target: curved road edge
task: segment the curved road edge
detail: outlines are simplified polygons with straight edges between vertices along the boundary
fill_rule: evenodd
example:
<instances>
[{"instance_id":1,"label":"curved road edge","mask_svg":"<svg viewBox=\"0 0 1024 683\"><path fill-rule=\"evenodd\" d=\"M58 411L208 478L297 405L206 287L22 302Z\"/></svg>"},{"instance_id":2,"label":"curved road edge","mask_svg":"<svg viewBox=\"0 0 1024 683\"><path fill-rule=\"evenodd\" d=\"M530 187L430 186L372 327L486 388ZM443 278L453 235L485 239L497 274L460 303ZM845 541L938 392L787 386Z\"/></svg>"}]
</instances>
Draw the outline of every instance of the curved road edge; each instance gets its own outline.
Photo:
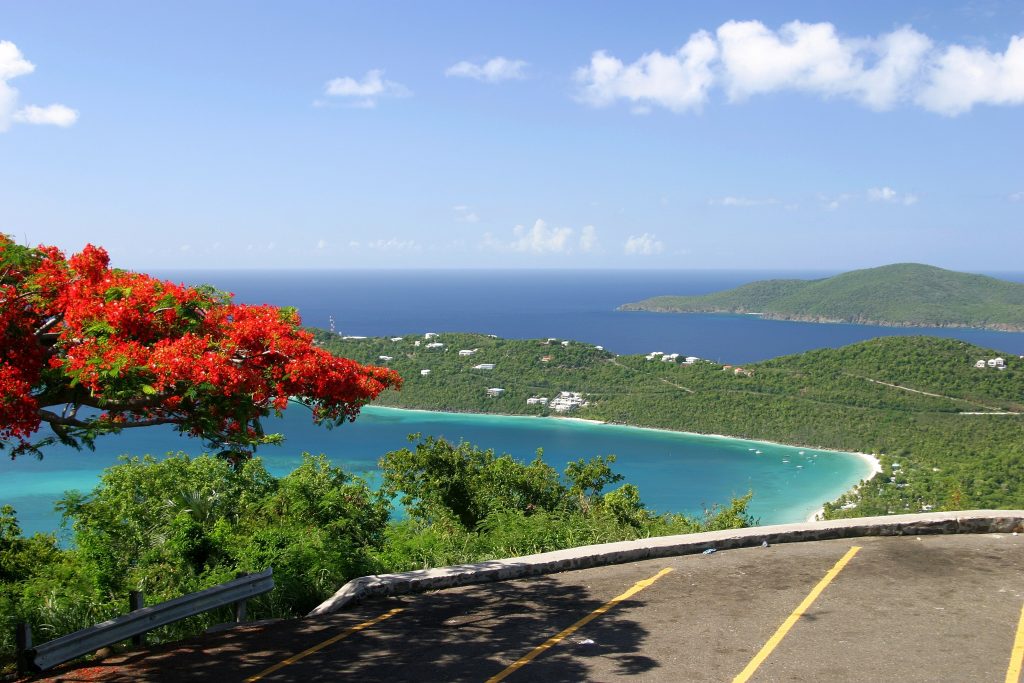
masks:
<instances>
[{"instance_id":1,"label":"curved road edge","mask_svg":"<svg viewBox=\"0 0 1024 683\"><path fill-rule=\"evenodd\" d=\"M973 510L966 511L921 513L775 525L649 538L586 546L519 557L431 569L360 577L346 583L333 596L316 607L307 616L324 615L339 611L349 604L371 597L390 596L541 575L605 565L626 563L662 557L678 556L761 545L861 537L974 533L1024 533L1024 510Z\"/></svg>"}]
</instances>

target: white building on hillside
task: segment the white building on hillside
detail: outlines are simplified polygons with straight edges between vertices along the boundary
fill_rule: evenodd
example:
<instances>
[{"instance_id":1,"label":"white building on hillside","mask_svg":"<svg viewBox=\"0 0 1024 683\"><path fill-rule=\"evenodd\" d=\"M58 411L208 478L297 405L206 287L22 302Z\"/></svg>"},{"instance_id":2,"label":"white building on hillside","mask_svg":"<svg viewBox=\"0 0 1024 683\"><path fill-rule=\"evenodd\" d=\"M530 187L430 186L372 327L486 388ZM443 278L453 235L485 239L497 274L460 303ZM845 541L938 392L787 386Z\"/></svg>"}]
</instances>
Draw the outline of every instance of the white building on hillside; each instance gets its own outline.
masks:
<instances>
[{"instance_id":1,"label":"white building on hillside","mask_svg":"<svg viewBox=\"0 0 1024 683\"><path fill-rule=\"evenodd\" d=\"M581 393L577 392L562 391L553 399L548 403L548 407L557 412L566 412L588 405Z\"/></svg>"},{"instance_id":2,"label":"white building on hillside","mask_svg":"<svg viewBox=\"0 0 1024 683\"><path fill-rule=\"evenodd\" d=\"M463 349L458 351L458 355L461 357L466 357L474 355L479 349Z\"/></svg>"},{"instance_id":3,"label":"white building on hillside","mask_svg":"<svg viewBox=\"0 0 1024 683\"><path fill-rule=\"evenodd\" d=\"M493 363L482 363L474 366L472 369L481 370L493 370L497 365Z\"/></svg>"},{"instance_id":4,"label":"white building on hillside","mask_svg":"<svg viewBox=\"0 0 1024 683\"><path fill-rule=\"evenodd\" d=\"M491 388L487 389L487 397L501 397L505 392L504 388L499 388Z\"/></svg>"}]
</instances>

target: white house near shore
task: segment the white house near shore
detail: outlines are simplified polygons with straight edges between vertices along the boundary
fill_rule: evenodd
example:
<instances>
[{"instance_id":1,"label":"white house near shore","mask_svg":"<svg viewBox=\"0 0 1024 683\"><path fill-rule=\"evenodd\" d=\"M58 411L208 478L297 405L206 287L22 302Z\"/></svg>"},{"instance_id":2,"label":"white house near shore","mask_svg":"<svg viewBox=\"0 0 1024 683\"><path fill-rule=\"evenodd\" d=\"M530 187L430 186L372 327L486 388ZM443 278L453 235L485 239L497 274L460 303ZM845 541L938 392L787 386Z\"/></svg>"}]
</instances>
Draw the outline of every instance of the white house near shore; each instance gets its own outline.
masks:
<instances>
[{"instance_id":1,"label":"white house near shore","mask_svg":"<svg viewBox=\"0 0 1024 683\"><path fill-rule=\"evenodd\" d=\"M567 412L583 406L588 405L580 392L576 392L562 391L553 399L548 403L548 407L557 412Z\"/></svg>"},{"instance_id":2,"label":"white house near shore","mask_svg":"<svg viewBox=\"0 0 1024 683\"><path fill-rule=\"evenodd\" d=\"M498 397L502 396L506 391L502 388L489 388L486 393L488 397Z\"/></svg>"}]
</instances>

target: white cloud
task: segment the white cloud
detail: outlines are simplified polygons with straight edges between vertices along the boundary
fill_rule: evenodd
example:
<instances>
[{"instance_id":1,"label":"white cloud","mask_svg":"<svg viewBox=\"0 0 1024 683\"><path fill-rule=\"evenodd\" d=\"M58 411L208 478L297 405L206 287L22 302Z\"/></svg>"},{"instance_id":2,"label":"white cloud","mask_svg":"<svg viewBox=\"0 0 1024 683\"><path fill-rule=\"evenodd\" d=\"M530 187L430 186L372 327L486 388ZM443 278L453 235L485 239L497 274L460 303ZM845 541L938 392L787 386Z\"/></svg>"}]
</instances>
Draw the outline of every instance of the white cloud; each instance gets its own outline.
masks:
<instances>
[{"instance_id":1,"label":"white cloud","mask_svg":"<svg viewBox=\"0 0 1024 683\"><path fill-rule=\"evenodd\" d=\"M364 246L371 249L386 251L399 251L418 250L421 246L414 240L402 240L395 238L382 239L366 242Z\"/></svg>"},{"instance_id":2,"label":"white cloud","mask_svg":"<svg viewBox=\"0 0 1024 683\"><path fill-rule=\"evenodd\" d=\"M583 227L577 238L575 229L568 227L551 227L542 219L537 219L531 229L519 224L513 228L511 241L503 241L488 233L484 235L482 247L502 251L528 252L538 254L570 254L577 250L584 253L596 250L599 245L596 229L590 225Z\"/></svg>"},{"instance_id":3,"label":"white cloud","mask_svg":"<svg viewBox=\"0 0 1024 683\"><path fill-rule=\"evenodd\" d=\"M1024 103L1024 36L1012 36L1005 53L993 53L980 48L970 49L956 44L947 48L930 68L929 83L917 97L917 102L929 110L950 116L954 116L968 111L976 104L1011 105Z\"/></svg>"},{"instance_id":4,"label":"white cloud","mask_svg":"<svg viewBox=\"0 0 1024 683\"><path fill-rule=\"evenodd\" d=\"M325 84L324 93L328 96L342 98L351 106L361 108L375 108L378 99L382 97L408 97L413 93L403 85L383 78L384 71L380 69L373 69L368 71L361 81L348 76L335 78ZM323 102L317 101L315 105L322 106Z\"/></svg>"},{"instance_id":5,"label":"white cloud","mask_svg":"<svg viewBox=\"0 0 1024 683\"><path fill-rule=\"evenodd\" d=\"M724 197L709 200L709 204L714 205L728 207L747 207L773 205L780 204L779 200L772 198L761 199L731 196Z\"/></svg>"},{"instance_id":6,"label":"white cloud","mask_svg":"<svg viewBox=\"0 0 1024 683\"><path fill-rule=\"evenodd\" d=\"M704 30L692 35L679 51L669 56L655 51L628 65L604 51L593 53L589 65L577 69L576 78L581 87L577 99L594 106L606 106L622 99L629 102L634 113L648 113L652 106L661 106L677 113L700 108L716 85L724 89L729 102L739 102L755 95L797 90L827 98L838 97L850 99L879 112L903 104L915 104L933 112L955 117L978 104L1001 105L1024 105L1024 34L1012 36L1004 53L956 45L937 47L929 37L908 26L871 37L843 37L833 24L792 21L774 30L758 21L728 21L718 26L714 36Z\"/></svg>"},{"instance_id":7,"label":"white cloud","mask_svg":"<svg viewBox=\"0 0 1024 683\"><path fill-rule=\"evenodd\" d=\"M32 73L35 68L33 64L26 60L20 51L14 43L9 41L4 40L0 42L0 81L6 81L14 78Z\"/></svg>"},{"instance_id":8,"label":"white cloud","mask_svg":"<svg viewBox=\"0 0 1024 683\"><path fill-rule=\"evenodd\" d=\"M70 127L78 120L78 111L61 104L54 104L46 107L41 107L33 105L27 106L15 112L14 121L37 125L55 125L61 127Z\"/></svg>"},{"instance_id":9,"label":"white cloud","mask_svg":"<svg viewBox=\"0 0 1024 683\"><path fill-rule=\"evenodd\" d=\"M581 101L596 107L606 106L621 98L633 102L633 113L648 113L650 105L658 105L679 112L700 108L707 99L707 92L715 80L710 66L718 54L714 39L705 31L696 32L675 54L666 55L658 51L644 55L631 64L627 65L603 51L593 53L589 65L578 69L575 75L576 81L582 86L578 96Z\"/></svg>"},{"instance_id":10,"label":"white cloud","mask_svg":"<svg viewBox=\"0 0 1024 683\"><path fill-rule=\"evenodd\" d=\"M62 104L54 104L43 107L33 105L17 108L19 92L7 82L12 79L33 73L36 67L27 60L13 42L0 39L0 133L8 130L12 123L25 123L41 125L55 125L63 127L71 126L78 119L78 112Z\"/></svg>"},{"instance_id":11,"label":"white cloud","mask_svg":"<svg viewBox=\"0 0 1024 683\"><path fill-rule=\"evenodd\" d=\"M512 60L502 57L495 57L482 64L476 64L466 61L461 61L445 70L445 75L449 77L463 77L491 83L496 83L507 80L521 80L525 78L525 69L528 64L522 60Z\"/></svg>"},{"instance_id":12,"label":"white cloud","mask_svg":"<svg viewBox=\"0 0 1024 683\"><path fill-rule=\"evenodd\" d=\"M1017 202L1024 201L1024 192L1017 192L1009 194L1009 200L1013 202Z\"/></svg>"},{"instance_id":13,"label":"white cloud","mask_svg":"<svg viewBox=\"0 0 1024 683\"><path fill-rule=\"evenodd\" d=\"M565 253L569 247L569 240L574 230L567 227L549 228L545 220L537 219L532 228L528 229L521 225L517 225L513 231L515 238L510 246L514 251L528 251L536 253L544 253L548 252Z\"/></svg>"},{"instance_id":14,"label":"white cloud","mask_svg":"<svg viewBox=\"0 0 1024 683\"><path fill-rule=\"evenodd\" d=\"M631 235L626 241L624 245L624 253L628 255L653 255L662 253L665 245L652 234L646 232L640 235Z\"/></svg>"},{"instance_id":15,"label":"white cloud","mask_svg":"<svg viewBox=\"0 0 1024 683\"><path fill-rule=\"evenodd\" d=\"M821 203L822 207L830 211L838 210L843 204L855 198L854 194L845 193L832 197L824 195L818 195L818 201Z\"/></svg>"},{"instance_id":16,"label":"white cloud","mask_svg":"<svg viewBox=\"0 0 1024 683\"><path fill-rule=\"evenodd\" d=\"M870 188L868 191L868 198L872 201L894 201L897 195L897 193L891 188L886 186L881 188Z\"/></svg>"},{"instance_id":17,"label":"white cloud","mask_svg":"<svg viewBox=\"0 0 1024 683\"><path fill-rule=\"evenodd\" d=\"M905 206L909 206L917 203L919 199L917 195L906 193L900 193L887 186L879 188L870 188L867 192L868 201L901 204Z\"/></svg>"},{"instance_id":18,"label":"white cloud","mask_svg":"<svg viewBox=\"0 0 1024 683\"><path fill-rule=\"evenodd\" d=\"M452 208L454 209L457 221L469 223L476 223L480 220L478 215L469 207L465 205L457 205Z\"/></svg>"},{"instance_id":19,"label":"white cloud","mask_svg":"<svg viewBox=\"0 0 1024 683\"><path fill-rule=\"evenodd\" d=\"M831 23L808 24L796 21L785 24L777 33L758 21L731 21L719 26L717 33L720 44L726 89L730 100L737 101L753 95L788 89L809 91L828 96L848 96L875 110L889 109L896 103L910 79L920 70L923 56L931 48L931 40L907 26L875 39L841 38Z\"/></svg>"},{"instance_id":20,"label":"white cloud","mask_svg":"<svg viewBox=\"0 0 1024 683\"><path fill-rule=\"evenodd\" d=\"M319 239L314 247L318 250L323 250L327 248L328 242L324 239Z\"/></svg>"}]
</instances>

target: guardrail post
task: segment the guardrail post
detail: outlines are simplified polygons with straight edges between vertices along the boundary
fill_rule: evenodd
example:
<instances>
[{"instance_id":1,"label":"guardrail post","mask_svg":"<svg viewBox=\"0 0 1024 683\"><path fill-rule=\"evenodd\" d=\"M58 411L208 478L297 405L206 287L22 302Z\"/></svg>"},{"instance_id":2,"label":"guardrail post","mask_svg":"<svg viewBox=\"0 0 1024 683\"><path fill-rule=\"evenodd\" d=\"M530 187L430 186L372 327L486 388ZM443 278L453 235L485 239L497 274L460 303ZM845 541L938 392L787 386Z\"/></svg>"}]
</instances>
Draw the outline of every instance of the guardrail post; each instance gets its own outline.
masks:
<instances>
[{"instance_id":1,"label":"guardrail post","mask_svg":"<svg viewBox=\"0 0 1024 683\"><path fill-rule=\"evenodd\" d=\"M133 612L143 608L145 606L144 595L143 591L130 591L129 596L129 608L130 612ZM132 645L136 647L142 647L145 643L145 633L141 633L132 637L131 640Z\"/></svg>"},{"instance_id":2,"label":"guardrail post","mask_svg":"<svg viewBox=\"0 0 1024 683\"><path fill-rule=\"evenodd\" d=\"M233 606L234 610L234 618L236 623L240 623L245 621L247 616L247 608L246 599L235 602ZM242 578L248 575L246 572L238 572L235 578Z\"/></svg>"},{"instance_id":3,"label":"guardrail post","mask_svg":"<svg viewBox=\"0 0 1024 683\"><path fill-rule=\"evenodd\" d=\"M26 622L18 622L15 627L16 663L18 674L28 674L32 672L31 659L29 651L32 647L32 637L31 626Z\"/></svg>"},{"instance_id":4,"label":"guardrail post","mask_svg":"<svg viewBox=\"0 0 1024 683\"><path fill-rule=\"evenodd\" d=\"M234 616L236 624L246 621L247 615L247 607L246 600L240 600L234 604Z\"/></svg>"}]
</instances>

